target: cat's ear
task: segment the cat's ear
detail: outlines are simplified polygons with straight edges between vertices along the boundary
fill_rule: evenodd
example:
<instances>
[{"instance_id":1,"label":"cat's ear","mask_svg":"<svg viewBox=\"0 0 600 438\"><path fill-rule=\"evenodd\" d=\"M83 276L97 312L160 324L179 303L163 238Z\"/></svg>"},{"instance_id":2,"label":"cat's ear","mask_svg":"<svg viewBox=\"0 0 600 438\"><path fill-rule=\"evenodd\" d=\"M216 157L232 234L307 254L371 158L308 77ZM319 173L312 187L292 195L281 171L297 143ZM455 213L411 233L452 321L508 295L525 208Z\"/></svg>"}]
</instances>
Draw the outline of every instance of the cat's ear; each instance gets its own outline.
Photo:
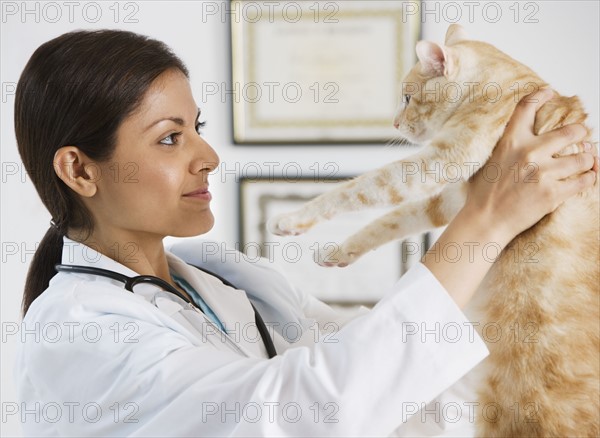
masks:
<instances>
[{"instance_id":1,"label":"cat's ear","mask_svg":"<svg viewBox=\"0 0 600 438\"><path fill-rule=\"evenodd\" d=\"M435 43L427 41L419 41L416 46L416 53L421 65L421 71L423 75L436 77L439 76L448 76L449 72L448 68L450 63L447 54L447 49Z\"/></svg>"},{"instance_id":2,"label":"cat's ear","mask_svg":"<svg viewBox=\"0 0 600 438\"><path fill-rule=\"evenodd\" d=\"M453 24L448 27L445 39L445 45L451 45L464 40L468 39L467 34L464 28L457 24Z\"/></svg>"}]
</instances>

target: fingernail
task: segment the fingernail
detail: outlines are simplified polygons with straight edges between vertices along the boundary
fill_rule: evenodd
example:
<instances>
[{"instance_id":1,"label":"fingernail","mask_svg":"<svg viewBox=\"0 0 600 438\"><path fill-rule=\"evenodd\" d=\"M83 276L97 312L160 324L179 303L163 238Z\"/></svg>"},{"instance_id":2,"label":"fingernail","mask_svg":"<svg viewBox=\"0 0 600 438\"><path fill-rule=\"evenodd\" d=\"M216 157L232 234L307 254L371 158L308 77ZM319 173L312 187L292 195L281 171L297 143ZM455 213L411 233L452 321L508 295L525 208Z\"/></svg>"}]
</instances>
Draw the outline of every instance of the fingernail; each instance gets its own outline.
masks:
<instances>
[{"instance_id":1,"label":"fingernail","mask_svg":"<svg viewBox=\"0 0 600 438\"><path fill-rule=\"evenodd\" d=\"M592 146L591 143L587 142L585 142L583 143L584 151L588 152L592 150Z\"/></svg>"}]
</instances>

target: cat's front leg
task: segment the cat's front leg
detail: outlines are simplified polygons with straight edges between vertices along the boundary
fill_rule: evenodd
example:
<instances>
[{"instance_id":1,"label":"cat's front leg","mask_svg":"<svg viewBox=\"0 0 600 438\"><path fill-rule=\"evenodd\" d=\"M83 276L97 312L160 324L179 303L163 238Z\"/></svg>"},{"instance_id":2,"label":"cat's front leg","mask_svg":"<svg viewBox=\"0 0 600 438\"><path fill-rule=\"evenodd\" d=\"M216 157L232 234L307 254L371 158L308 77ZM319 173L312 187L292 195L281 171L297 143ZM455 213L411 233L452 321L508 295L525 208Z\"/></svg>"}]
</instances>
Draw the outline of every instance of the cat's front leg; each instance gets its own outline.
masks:
<instances>
[{"instance_id":1,"label":"cat's front leg","mask_svg":"<svg viewBox=\"0 0 600 438\"><path fill-rule=\"evenodd\" d=\"M354 262L367 252L373 250L390 241L399 239L445 225L455 216L466 201L466 183L449 184L441 193L430 198L417 201L410 202L372 222L351 236L340 245L333 243L323 244L319 250L314 253L315 262L323 266L335 266L344 267Z\"/></svg>"},{"instance_id":2,"label":"cat's front leg","mask_svg":"<svg viewBox=\"0 0 600 438\"><path fill-rule=\"evenodd\" d=\"M306 231L321 221L327 220L340 213L361 210L372 207L385 207L432 196L440 191L447 182L456 182L464 177L459 166L450 165L448 152L428 147L421 152L362 175L345 183L338 187L315 198L296 211L275 216L268 221L267 227L270 232L277 235L297 235Z\"/></svg>"}]
</instances>

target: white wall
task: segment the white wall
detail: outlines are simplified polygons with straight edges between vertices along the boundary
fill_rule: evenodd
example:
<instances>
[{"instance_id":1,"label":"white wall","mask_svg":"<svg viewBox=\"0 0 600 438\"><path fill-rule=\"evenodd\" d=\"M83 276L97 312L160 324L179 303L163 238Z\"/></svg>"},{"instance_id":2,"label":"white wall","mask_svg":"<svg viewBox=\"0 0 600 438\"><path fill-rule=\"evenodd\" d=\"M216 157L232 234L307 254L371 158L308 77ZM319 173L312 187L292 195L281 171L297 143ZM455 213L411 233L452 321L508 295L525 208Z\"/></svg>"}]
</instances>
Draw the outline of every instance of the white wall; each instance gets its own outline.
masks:
<instances>
[{"instance_id":1,"label":"white wall","mask_svg":"<svg viewBox=\"0 0 600 438\"><path fill-rule=\"evenodd\" d=\"M135 10L122 4L119 22L114 23L113 1L99 3L102 15L100 21L88 24L81 14L87 2L77 2L73 22L69 22L68 7L62 2L56 2L63 15L57 23L49 23L41 13L44 4L30 1L27 5L30 10L40 9L39 18L34 13L21 17L22 2L3 2L1 38L1 74L2 90L1 139L2 181L1 189L2 251L1 307L2 329L2 436L20 436L18 416L9 416L5 423L4 413L11 403L16 401L12 375L14 355L14 336L5 336L12 323L19 323L19 308L26 271L32 256L31 251L47 229L50 218L29 181L23 181L21 174L13 175L11 169L20 165L13 130L13 111L14 99L11 90L30 55L42 43L67 31L79 28L120 28L140 32L163 40L179 54L191 71L192 88L199 104L201 81L221 83L230 79L229 40L229 25L214 17L202 23L202 2L129 2L139 8L135 14L138 23L124 23L124 15ZM590 115L590 123L597 131L599 112L599 4L595 1L571 1L499 2L486 7L487 2L471 2L473 14L470 20L468 7L461 2L446 2L438 3L427 1L423 8L433 12L425 16L422 33L424 39L442 41L449 22L460 10L463 24L473 38L488 41L531 67L564 95L580 95ZM232 144L230 102L211 100L202 108L209 122L206 138L217 150L222 160L232 169L236 163L278 161L283 163L295 161L306 169L316 161L323 163L330 161L338 163L341 175L359 173L406 155L409 151L376 145L298 146L236 146ZM235 179L229 176L224 184L213 182L211 189L214 195L213 208L218 221L208 236L234 245L237 235L237 185ZM526 23L525 18L530 12L537 23ZM497 6L503 15L494 23ZM8 13L15 7L20 9L16 16ZM521 11L515 23L514 9ZM48 17L53 18L54 12L47 8ZM91 18L94 8L86 10Z\"/></svg>"}]
</instances>

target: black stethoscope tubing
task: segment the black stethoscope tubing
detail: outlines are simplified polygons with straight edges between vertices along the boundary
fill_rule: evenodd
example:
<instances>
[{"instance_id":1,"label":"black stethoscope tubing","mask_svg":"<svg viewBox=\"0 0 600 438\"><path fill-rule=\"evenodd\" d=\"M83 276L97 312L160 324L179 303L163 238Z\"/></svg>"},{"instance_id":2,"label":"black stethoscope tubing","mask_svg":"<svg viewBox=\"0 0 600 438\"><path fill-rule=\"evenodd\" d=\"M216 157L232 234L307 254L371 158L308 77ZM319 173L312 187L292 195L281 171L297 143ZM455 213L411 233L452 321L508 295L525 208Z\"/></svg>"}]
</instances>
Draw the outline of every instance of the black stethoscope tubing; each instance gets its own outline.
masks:
<instances>
[{"instance_id":1,"label":"black stethoscope tubing","mask_svg":"<svg viewBox=\"0 0 600 438\"><path fill-rule=\"evenodd\" d=\"M149 283L159 286L168 292L172 293L202 311L197 305L189 300L169 283L158 277L147 275L142 275L131 277L106 269L80 265L72 265L56 264L54 269L58 272L65 272L89 274L107 277L125 283L125 289L133 293L134 286L141 283ZM277 355L273 341L262 318L254 305L250 302L255 314L255 322L270 359ZM214 273L195 265L190 265L219 279L226 285L238 289L233 284L222 277Z\"/></svg>"}]
</instances>

